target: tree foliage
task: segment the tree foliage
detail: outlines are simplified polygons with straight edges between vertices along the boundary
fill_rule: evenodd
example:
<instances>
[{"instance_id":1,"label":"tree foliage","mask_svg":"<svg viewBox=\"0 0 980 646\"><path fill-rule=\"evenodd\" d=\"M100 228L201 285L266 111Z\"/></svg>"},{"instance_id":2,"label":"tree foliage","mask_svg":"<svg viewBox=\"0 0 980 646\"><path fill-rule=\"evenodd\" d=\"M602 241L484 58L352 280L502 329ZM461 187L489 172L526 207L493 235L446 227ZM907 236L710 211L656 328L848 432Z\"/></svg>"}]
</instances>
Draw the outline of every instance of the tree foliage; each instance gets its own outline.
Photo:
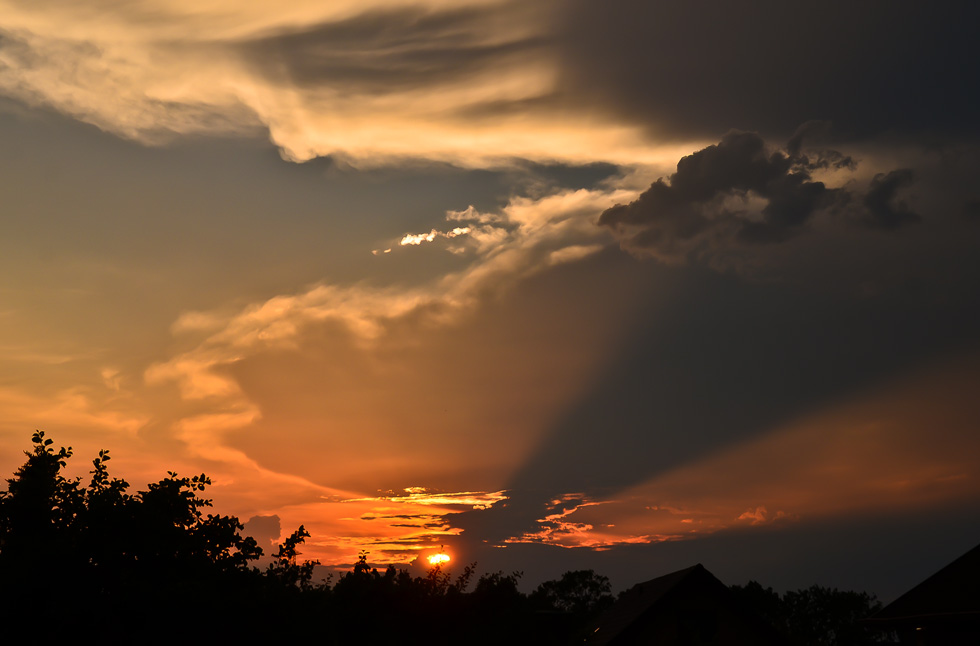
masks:
<instances>
[{"instance_id":1,"label":"tree foliage","mask_svg":"<svg viewBox=\"0 0 980 646\"><path fill-rule=\"evenodd\" d=\"M594 614L608 607L614 600L611 594L611 586L607 577L598 574L592 570L578 570L565 572L558 580L547 581L539 585L533 594L532 599L544 607L557 611L588 615Z\"/></svg>"},{"instance_id":2,"label":"tree foliage","mask_svg":"<svg viewBox=\"0 0 980 646\"><path fill-rule=\"evenodd\" d=\"M745 586L732 586L732 590L750 607L782 632L790 637L793 643L803 646L830 646L839 645L858 646L876 644L886 641L888 637L860 623L882 607L875 597L864 592L846 591L814 585L809 588L786 592L781 596L771 588L764 588L757 582L751 581Z\"/></svg>"},{"instance_id":3,"label":"tree foliage","mask_svg":"<svg viewBox=\"0 0 980 646\"><path fill-rule=\"evenodd\" d=\"M243 525L236 517L211 513L212 502L202 496L212 482L204 473L185 478L174 472L134 493L127 482L109 474L110 452L103 449L93 461L88 483L65 477L64 469L73 455L72 447L55 449L53 441L37 430L23 465L7 481L7 490L0 492L0 621L32 621L40 635L48 629L42 618L96 634L102 643L131 643L138 634L141 641L159 642L180 640L231 642L314 640L321 644L380 643L419 644L495 644L518 641L547 646L581 641L587 621L612 603L609 580L591 570L570 571L525 595L520 588L522 573L489 572L476 577L476 563L465 566L456 577L437 566L418 576L390 565L379 573L365 551L335 585L315 582L316 561L301 560L301 547L310 535L303 525L282 542L263 571L253 565L263 554L254 539L242 535ZM753 582L734 590L751 606L802 645L865 644L874 641L857 621L876 609L877 601L865 594L813 587L781 596Z\"/></svg>"},{"instance_id":4,"label":"tree foliage","mask_svg":"<svg viewBox=\"0 0 980 646\"><path fill-rule=\"evenodd\" d=\"M81 626L112 620L110 630L145 624L184 610L188 604L206 604L217 615L229 614L245 601L244 589L269 590L269 585L250 564L263 553L254 540L241 534L243 526L236 517L209 513L211 501L200 496L212 482L205 474L184 478L173 472L133 494L127 481L109 475L109 452L103 449L93 461L89 485L83 486L80 478L68 479L62 473L73 453L71 447L55 450L51 439L39 430L32 436L33 450L26 452L27 461L7 481L7 490L0 493L0 579L5 602L1 610L12 618L41 606ZM308 584L308 576L291 580L270 575L265 578L281 586ZM303 537L294 535L285 550L294 550Z\"/></svg>"},{"instance_id":5,"label":"tree foliage","mask_svg":"<svg viewBox=\"0 0 980 646\"><path fill-rule=\"evenodd\" d=\"M103 449L93 461L88 483L64 477L64 470L73 453L71 447L55 449L53 441L37 430L25 463L7 481L7 490L0 493L0 619L34 616L39 609L78 628L98 631L103 641L126 643L134 632L152 627L153 642L181 638L192 619L197 640L270 639L312 638L328 644L399 642L407 644L494 643L528 623L526 596L518 588L519 574L491 573L478 578L473 592L468 592L476 564L467 565L455 578L437 566L420 577L390 566L382 573L369 565L366 551L335 585L313 582L317 561L301 560L300 548L310 534L302 525L281 543L264 572L252 565L263 553L254 540L241 534L244 525L235 517L211 513L212 501L201 496L212 483L205 473L183 478L175 472L135 493L127 482L109 474L110 453ZM440 629L429 627L433 618L439 618Z\"/></svg>"}]
</instances>

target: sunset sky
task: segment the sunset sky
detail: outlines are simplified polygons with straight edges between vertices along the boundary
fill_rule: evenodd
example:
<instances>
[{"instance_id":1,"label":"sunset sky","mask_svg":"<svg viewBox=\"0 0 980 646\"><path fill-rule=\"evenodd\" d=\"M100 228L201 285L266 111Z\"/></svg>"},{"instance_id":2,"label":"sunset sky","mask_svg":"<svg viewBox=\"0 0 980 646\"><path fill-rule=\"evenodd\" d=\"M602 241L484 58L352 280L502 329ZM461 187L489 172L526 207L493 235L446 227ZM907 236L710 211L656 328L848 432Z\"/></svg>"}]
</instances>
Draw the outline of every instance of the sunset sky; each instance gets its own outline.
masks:
<instances>
[{"instance_id":1,"label":"sunset sky","mask_svg":"<svg viewBox=\"0 0 980 646\"><path fill-rule=\"evenodd\" d=\"M137 0L0 0L0 467L9 478L37 428L75 451L71 472L84 478L99 448L111 449L113 472L139 489L168 472L210 475L216 510L239 516L267 551L302 523L312 533L303 556L345 569L366 549L373 564L408 564L444 548L454 565L476 561L481 572L523 570L529 587L571 569L594 568L619 588L700 562L728 584L754 579L781 589L820 585L867 590L889 600L980 541L980 77L979 4L904 1L854 3L441 0Z\"/></svg>"}]
</instances>

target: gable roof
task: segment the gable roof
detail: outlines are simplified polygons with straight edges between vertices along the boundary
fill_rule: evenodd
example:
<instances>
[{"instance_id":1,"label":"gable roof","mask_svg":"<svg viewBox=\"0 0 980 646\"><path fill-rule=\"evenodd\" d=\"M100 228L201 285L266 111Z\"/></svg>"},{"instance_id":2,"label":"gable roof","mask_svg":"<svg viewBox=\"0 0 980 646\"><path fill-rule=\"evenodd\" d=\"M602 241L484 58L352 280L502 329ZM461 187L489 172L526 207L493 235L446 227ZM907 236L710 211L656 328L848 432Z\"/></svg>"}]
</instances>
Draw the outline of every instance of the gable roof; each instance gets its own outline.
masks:
<instances>
[{"instance_id":1,"label":"gable roof","mask_svg":"<svg viewBox=\"0 0 980 646\"><path fill-rule=\"evenodd\" d=\"M638 584L624 592L617 600L599 619L598 626L588 640L589 644L607 644L632 624L645 612L656 604L683 580L699 569L712 578L714 578L701 564L697 565Z\"/></svg>"},{"instance_id":2,"label":"gable roof","mask_svg":"<svg viewBox=\"0 0 980 646\"><path fill-rule=\"evenodd\" d=\"M907 592L870 618L870 622L895 623L904 621L950 619L980 619L980 545L978 545Z\"/></svg>"},{"instance_id":3,"label":"gable roof","mask_svg":"<svg viewBox=\"0 0 980 646\"><path fill-rule=\"evenodd\" d=\"M659 607L667 607L671 598L676 594L690 594L693 589L725 600L738 614L742 615L764 635L776 638L775 630L759 617L745 608L729 589L702 565L698 564L636 585L623 593L617 600L597 621L595 630L586 641L590 645L610 644L645 615L658 612Z\"/></svg>"}]
</instances>

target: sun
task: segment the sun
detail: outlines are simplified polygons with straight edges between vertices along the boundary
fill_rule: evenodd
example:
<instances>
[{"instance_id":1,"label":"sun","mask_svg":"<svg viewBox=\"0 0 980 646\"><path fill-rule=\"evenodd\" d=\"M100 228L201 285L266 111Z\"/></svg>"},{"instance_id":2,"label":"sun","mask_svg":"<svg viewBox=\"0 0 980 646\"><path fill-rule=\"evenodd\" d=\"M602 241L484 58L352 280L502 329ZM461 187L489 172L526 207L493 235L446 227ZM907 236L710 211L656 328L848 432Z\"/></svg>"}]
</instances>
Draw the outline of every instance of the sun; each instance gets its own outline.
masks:
<instances>
[{"instance_id":1,"label":"sun","mask_svg":"<svg viewBox=\"0 0 980 646\"><path fill-rule=\"evenodd\" d=\"M429 556L427 561L433 566L438 566L448 562L451 560L448 554L440 552Z\"/></svg>"}]
</instances>

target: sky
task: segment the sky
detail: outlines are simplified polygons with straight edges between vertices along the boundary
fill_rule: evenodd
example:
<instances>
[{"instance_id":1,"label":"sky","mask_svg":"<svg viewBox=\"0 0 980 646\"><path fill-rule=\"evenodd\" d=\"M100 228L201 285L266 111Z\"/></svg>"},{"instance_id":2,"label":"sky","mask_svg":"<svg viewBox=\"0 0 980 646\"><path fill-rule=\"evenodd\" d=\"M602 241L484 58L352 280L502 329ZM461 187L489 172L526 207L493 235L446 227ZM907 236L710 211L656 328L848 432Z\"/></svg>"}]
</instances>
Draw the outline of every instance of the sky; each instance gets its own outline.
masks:
<instances>
[{"instance_id":1,"label":"sky","mask_svg":"<svg viewBox=\"0 0 980 646\"><path fill-rule=\"evenodd\" d=\"M443 549L454 567L475 561L480 571L522 571L528 587L572 569L596 569L619 589L700 562L727 584L756 580L784 591L816 584L896 596L980 541L980 194L979 9L972 3L854 3L429 0L290 1L166 0L0 2L0 469L12 475L37 428L75 451L71 472L84 478L99 449L111 450L113 472L139 489L173 472L210 475L216 510L239 516L267 552L302 523L311 533L303 555L342 571L364 550L372 564L421 568L425 557Z\"/></svg>"}]
</instances>

